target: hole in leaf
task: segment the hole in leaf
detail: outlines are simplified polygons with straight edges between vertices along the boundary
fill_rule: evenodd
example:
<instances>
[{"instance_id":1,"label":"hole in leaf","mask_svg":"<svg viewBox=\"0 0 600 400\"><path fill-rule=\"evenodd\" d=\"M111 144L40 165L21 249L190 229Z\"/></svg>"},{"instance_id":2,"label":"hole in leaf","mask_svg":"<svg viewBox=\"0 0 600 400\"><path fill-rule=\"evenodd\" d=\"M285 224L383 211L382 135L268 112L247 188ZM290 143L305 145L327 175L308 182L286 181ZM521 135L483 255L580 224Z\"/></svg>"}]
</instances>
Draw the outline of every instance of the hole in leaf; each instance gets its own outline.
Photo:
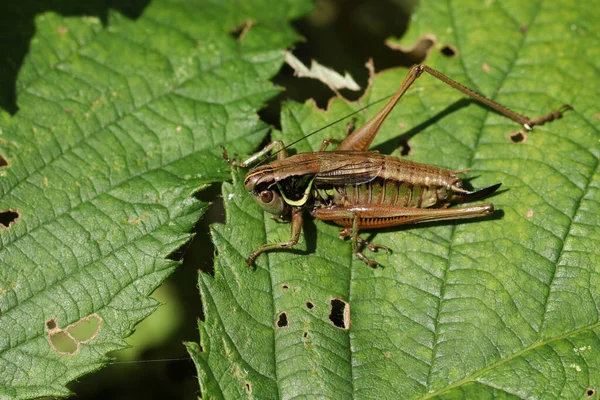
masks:
<instances>
[{"instance_id":1,"label":"hole in leaf","mask_svg":"<svg viewBox=\"0 0 600 400\"><path fill-rule=\"evenodd\" d=\"M329 318L330 322L335 326L341 329L347 330L350 326L350 307L348 303L339 298L335 298L330 300L331 312L330 310Z\"/></svg>"},{"instance_id":2,"label":"hole in leaf","mask_svg":"<svg viewBox=\"0 0 600 400\"><path fill-rule=\"evenodd\" d=\"M589 399L591 397L595 394L595 390L593 388L590 388L586 389L586 395Z\"/></svg>"},{"instance_id":3,"label":"hole in leaf","mask_svg":"<svg viewBox=\"0 0 600 400\"><path fill-rule=\"evenodd\" d=\"M63 329L59 328L56 317L46 321L46 325L48 333L48 341L52 349L59 354L65 354L72 355L78 352L80 345L86 343L95 338L100 330L102 319L98 314L92 314L79 320Z\"/></svg>"},{"instance_id":4,"label":"hole in leaf","mask_svg":"<svg viewBox=\"0 0 600 400\"><path fill-rule=\"evenodd\" d=\"M307 309L311 310L312 309L314 308L314 304L310 301L307 301L306 304Z\"/></svg>"},{"instance_id":5,"label":"hole in leaf","mask_svg":"<svg viewBox=\"0 0 600 400\"><path fill-rule=\"evenodd\" d=\"M527 135L523 132L522 131L518 131L509 135L509 138L512 143L525 143L527 139Z\"/></svg>"},{"instance_id":6,"label":"hole in leaf","mask_svg":"<svg viewBox=\"0 0 600 400\"><path fill-rule=\"evenodd\" d=\"M57 326L56 319L54 318L47 321L46 320L46 325L48 330L52 330L56 328Z\"/></svg>"},{"instance_id":7,"label":"hole in leaf","mask_svg":"<svg viewBox=\"0 0 600 400\"><path fill-rule=\"evenodd\" d=\"M247 20L242 23L234 28L230 31L231 36L238 40L242 40L251 28L256 22L257 21L251 20Z\"/></svg>"},{"instance_id":8,"label":"hole in leaf","mask_svg":"<svg viewBox=\"0 0 600 400\"><path fill-rule=\"evenodd\" d=\"M8 166L8 162L4 156L0 154L0 168L6 167Z\"/></svg>"},{"instance_id":9,"label":"hole in leaf","mask_svg":"<svg viewBox=\"0 0 600 400\"><path fill-rule=\"evenodd\" d=\"M16 210L8 209L9 210L0 211L0 224L1 224L8 228L14 223L16 222L20 215L19 214Z\"/></svg>"},{"instance_id":10,"label":"hole in leaf","mask_svg":"<svg viewBox=\"0 0 600 400\"><path fill-rule=\"evenodd\" d=\"M288 290L289 288L290 287L286 284L282 284L281 287L283 290Z\"/></svg>"},{"instance_id":11,"label":"hole in leaf","mask_svg":"<svg viewBox=\"0 0 600 400\"><path fill-rule=\"evenodd\" d=\"M66 332L60 329L59 331L49 335L49 341L53 350L60 354L67 354L71 355L76 353L79 348L79 344Z\"/></svg>"},{"instance_id":12,"label":"hole in leaf","mask_svg":"<svg viewBox=\"0 0 600 400\"><path fill-rule=\"evenodd\" d=\"M401 139L400 138L398 148L399 146L401 156L407 156L410 154L411 148L411 147L407 139Z\"/></svg>"},{"instance_id":13,"label":"hole in leaf","mask_svg":"<svg viewBox=\"0 0 600 400\"><path fill-rule=\"evenodd\" d=\"M250 383L248 382L246 382L245 385L247 393L252 393L252 388Z\"/></svg>"},{"instance_id":14,"label":"hole in leaf","mask_svg":"<svg viewBox=\"0 0 600 400\"><path fill-rule=\"evenodd\" d=\"M458 53L458 51L453 45L447 44L443 46L442 46L440 50L441 54L448 57L453 57L457 55Z\"/></svg>"},{"instance_id":15,"label":"hole in leaf","mask_svg":"<svg viewBox=\"0 0 600 400\"><path fill-rule=\"evenodd\" d=\"M304 332L303 334L303 338L306 339L308 336L308 332Z\"/></svg>"},{"instance_id":16,"label":"hole in leaf","mask_svg":"<svg viewBox=\"0 0 600 400\"><path fill-rule=\"evenodd\" d=\"M279 328L287 327L289 326L287 316L288 315L284 312L283 312L278 315L277 323L276 323Z\"/></svg>"},{"instance_id":17,"label":"hole in leaf","mask_svg":"<svg viewBox=\"0 0 600 400\"><path fill-rule=\"evenodd\" d=\"M95 338L100 330L101 317L96 314L93 314L82 319L66 328L66 329L73 338L75 340L80 343L86 343Z\"/></svg>"}]
</instances>

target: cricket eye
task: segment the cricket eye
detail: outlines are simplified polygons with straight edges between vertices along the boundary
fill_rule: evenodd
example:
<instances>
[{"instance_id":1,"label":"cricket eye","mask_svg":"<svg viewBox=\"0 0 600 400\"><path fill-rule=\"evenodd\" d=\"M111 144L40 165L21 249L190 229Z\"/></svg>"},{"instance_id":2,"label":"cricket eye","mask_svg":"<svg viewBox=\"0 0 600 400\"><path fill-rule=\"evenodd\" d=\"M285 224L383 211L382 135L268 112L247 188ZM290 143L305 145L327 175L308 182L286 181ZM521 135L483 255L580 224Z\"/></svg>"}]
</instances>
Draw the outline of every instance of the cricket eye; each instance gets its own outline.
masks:
<instances>
[{"instance_id":1,"label":"cricket eye","mask_svg":"<svg viewBox=\"0 0 600 400\"><path fill-rule=\"evenodd\" d=\"M263 190L265 191L260 192L260 199L262 203L267 203L267 204L272 202L274 198L273 192L268 190Z\"/></svg>"},{"instance_id":2,"label":"cricket eye","mask_svg":"<svg viewBox=\"0 0 600 400\"><path fill-rule=\"evenodd\" d=\"M257 196L257 200L264 210L272 214L278 215L282 215L284 211L285 204L282 197L276 191L270 190L263 190Z\"/></svg>"}]
</instances>

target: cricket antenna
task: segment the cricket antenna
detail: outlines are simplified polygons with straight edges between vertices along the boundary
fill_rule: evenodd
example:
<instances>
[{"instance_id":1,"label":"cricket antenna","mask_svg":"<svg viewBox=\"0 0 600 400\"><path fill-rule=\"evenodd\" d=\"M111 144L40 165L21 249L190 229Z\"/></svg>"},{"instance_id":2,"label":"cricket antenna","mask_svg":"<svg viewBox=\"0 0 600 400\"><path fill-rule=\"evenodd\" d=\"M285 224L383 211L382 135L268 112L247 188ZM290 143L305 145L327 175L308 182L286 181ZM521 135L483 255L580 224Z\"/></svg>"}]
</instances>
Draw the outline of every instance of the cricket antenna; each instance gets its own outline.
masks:
<instances>
[{"instance_id":1,"label":"cricket antenna","mask_svg":"<svg viewBox=\"0 0 600 400\"><path fill-rule=\"evenodd\" d=\"M365 106L330 123L316 130L311 132L300 138L292 142L276 152L266 157L257 164L257 166L261 165L265 162L274 157L279 153L300 142L315 134L320 132L360 112L365 110L370 107L388 99L394 95L390 94L370 103Z\"/></svg>"}]
</instances>

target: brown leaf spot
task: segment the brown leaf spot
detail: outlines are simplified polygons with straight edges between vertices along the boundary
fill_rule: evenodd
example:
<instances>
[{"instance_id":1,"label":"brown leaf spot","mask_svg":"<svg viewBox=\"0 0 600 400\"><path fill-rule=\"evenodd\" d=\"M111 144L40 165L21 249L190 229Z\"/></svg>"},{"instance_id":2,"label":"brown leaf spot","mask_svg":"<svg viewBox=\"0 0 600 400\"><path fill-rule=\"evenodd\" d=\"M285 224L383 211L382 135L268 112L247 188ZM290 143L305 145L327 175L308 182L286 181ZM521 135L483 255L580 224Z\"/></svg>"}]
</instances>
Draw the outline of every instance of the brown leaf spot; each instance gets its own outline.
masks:
<instances>
[{"instance_id":1,"label":"brown leaf spot","mask_svg":"<svg viewBox=\"0 0 600 400\"><path fill-rule=\"evenodd\" d=\"M594 113L593 116L595 118L599 120L600 120L600 113Z\"/></svg>"},{"instance_id":2,"label":"brown leaf spot","mask_svg":"<svg viewBox=\"0 0 600 400\"><path fill-rule=\"evenodd\" d=\"M68 27L60 26L59 28L58 26L56 30L59 35L64 35L68 33L69 32L69 28Z\"/></svg>"},{"instance_id":3,"label":"brown leaf spot","mask_svg":"<svg viewBox=\"0 0 600 400\"><path fill-rule=\"evenodd\" d=\"M522 34L525 34L528 30L528 26L526 25L521 25L519 29Z\"/></svg>"},{"instance_id":4,"label":"brown leaf spot","mask_svg":"<svg viewBox=\"0 0 600 400\"><path fill-rule=\"evenodd\" d=\"M48 331L52 331L52 330L56 329L57 325L56 318L49 319L51 320L46 321L46 326L48 330Z\"/></svg>"},{"instance_id":5,"label":"brown leaf spot","mask_svg":"<svg viewBox=\"0 0 600 400\"><path fill-rule=\"evenodd\" d=\"M330 310L329 319L332 324L337 327L344 330L349 330L351 321L350 318L350 305L342 299L338 298L331 298L330 301Z\"/></svg>"},{"instance_id":6,"label":"brown leaf spot","mask_svg":"<svg viewBox=\"0 0 600 400\"><path fill-rule=\"evenodd\" d=\"M8 162L4 156L0 154L0 168L3 168L8 166Z\"/></svg>"},{"instance_id":7,"label":"brown leaf spot","mask_svg":"<svg viewBox=\"0 0 600 400\"><path fill-rule=\"evenodd\" d=\"M487 63L483 63L482 65L482 69L485 73L489 73L491 71L491 67Z\"/></svg>"},{"instance_id":8,"label":"brown leaf spot","mask_svg":"<svg viewBox=\"0 0 600 400\"><path fill-rule=\"evenodd\" d=\"M534 214L534 211L531 209L527 211L526 216L528 218L532 218Z\"/></svg>"}]
</instances>

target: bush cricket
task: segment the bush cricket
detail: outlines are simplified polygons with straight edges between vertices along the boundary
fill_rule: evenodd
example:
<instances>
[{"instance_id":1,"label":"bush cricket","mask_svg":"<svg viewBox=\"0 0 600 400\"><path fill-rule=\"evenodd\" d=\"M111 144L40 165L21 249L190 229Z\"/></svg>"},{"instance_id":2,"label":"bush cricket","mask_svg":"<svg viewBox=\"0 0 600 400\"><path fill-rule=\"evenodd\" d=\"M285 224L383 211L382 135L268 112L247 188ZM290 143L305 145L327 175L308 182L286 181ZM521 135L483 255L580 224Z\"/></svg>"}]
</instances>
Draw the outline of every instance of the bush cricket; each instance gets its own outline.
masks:
<instances>
[{"instance_id":1,"label":"bush cricket","mask_svg":"<svg viewBox=\"0 0 600 400\"><path fill-rule=\"evenodd\" d=\"M377 114L345 138L334 151L325 151L333 139L325 139L318 152L302 153L287 157L284 144L281 140L274 141L242 163L230 160L224 150L223 157L235 166L246 167L256 162L271 151L276 149L277 161L255 167L247 173L244 183L247 190L264 210L282 219L291 219L291 236L288 242L265 244L256 249L246 260L250 268L257 257L267 251L292 247L297 244L302 228L304 210L308 211L314 218L332 222L343 227L339 234L341 238L350 237L354 255L371 267L378 266L377 262L366 257L360 250L360 244L372 251L386 247L368 243L359 236L359 230L381 228L407 224L480 217L492 214L494 205L490 203L448 208L452 204L470 202L487 197L498 189L500 183L479 190L469 191L462 188L462 180L458 176L462 171L454 171L414 162L367 150L382 124L399 100L420 75L425 72L523 126L526 130L561 117L563 112L572 108L567 104L543 116L532 119L517 113L466 87L430 67L423 65L414 65L397 91Z\"/></svg>"}]
</instances>

